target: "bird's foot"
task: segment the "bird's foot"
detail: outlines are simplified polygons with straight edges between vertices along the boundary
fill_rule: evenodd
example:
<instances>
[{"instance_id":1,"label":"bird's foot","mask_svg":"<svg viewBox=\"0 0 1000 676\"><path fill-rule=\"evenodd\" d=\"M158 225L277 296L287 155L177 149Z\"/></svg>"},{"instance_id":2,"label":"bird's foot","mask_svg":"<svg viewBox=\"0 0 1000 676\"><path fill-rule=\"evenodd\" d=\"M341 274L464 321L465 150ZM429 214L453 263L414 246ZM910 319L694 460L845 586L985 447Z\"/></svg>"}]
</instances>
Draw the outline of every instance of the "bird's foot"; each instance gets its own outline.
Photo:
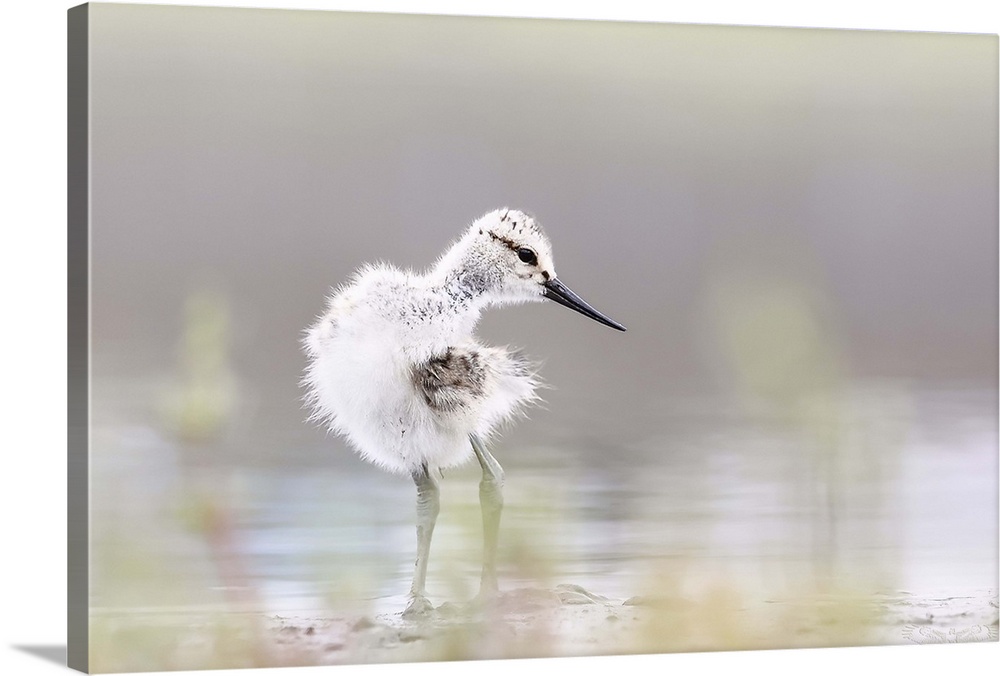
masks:
<instances>
[{"instance_id":1,"label":"bird's foot","mask_svg":"<svg viewBox=\"0 0 1000 676\"><path fill-rule=\"evenodd\" d=\"M422 594L411 593L408 605L401 615L405 619L421 619L429 617L434 610L433 604Z\"/></svg>"}]
</instances>

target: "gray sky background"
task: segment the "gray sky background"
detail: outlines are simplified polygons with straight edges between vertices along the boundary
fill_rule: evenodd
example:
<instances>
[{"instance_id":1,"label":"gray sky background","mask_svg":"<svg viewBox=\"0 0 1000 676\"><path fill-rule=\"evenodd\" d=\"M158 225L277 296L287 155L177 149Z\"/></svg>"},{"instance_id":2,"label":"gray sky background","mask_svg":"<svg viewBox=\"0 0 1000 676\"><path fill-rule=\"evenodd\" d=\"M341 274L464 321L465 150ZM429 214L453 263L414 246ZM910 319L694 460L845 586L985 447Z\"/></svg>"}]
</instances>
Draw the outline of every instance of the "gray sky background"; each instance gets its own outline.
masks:
<instances>
[{"instance_id":1,"label":"gray sky background","mask_svg":"<svg viewBox=\"0 0 1000 676\"><path fill-rule=\"evenodd\" d=\"M323 307L324 295L363 262L380 259L422 269L473 219L498 206L520 207L537 215L552 238L560 278L630 330L620 335L553 304L499 310L483 318L482 333L491 342L516 345L545 362L543 376L557 387L547 398L563 423L595 410L625 420L669 395L728 389L757 370L815 373L819 361L850 383L875 378L997 382L997 40L994 36L387 15L96 4L91 6L93 351L97 403L111 378L158 378L176 368L186 297L202 288L215 289L231 303L233 367L267 420L297 425L301 331Z\"/></svg>"}]
</instances>

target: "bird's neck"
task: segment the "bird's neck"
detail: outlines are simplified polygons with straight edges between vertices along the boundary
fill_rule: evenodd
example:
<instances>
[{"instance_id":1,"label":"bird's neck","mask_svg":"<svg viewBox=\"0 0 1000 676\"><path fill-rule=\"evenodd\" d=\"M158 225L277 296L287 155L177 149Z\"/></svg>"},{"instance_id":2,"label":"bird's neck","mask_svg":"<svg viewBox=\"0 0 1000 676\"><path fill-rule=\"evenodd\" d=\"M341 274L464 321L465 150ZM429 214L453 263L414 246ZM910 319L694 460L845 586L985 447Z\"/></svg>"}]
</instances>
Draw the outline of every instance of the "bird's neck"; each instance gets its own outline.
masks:
<instances>
[{"instance_id":1,"label":"bird's neck","mask_svg":"<svg viewBox=\"0 0 1000 676\"><path fill-rule=\"evenodd\" d=\"M501 272L493 261L476 247L474 242L464 239L455 244L439 262L431 275L434 285L444 291L458 313L471 312L477 314L488 306L497 295L502 284Z\"/></svg>"},{"instance_id":2,"label":"bird's neck","mask_svg":"<svg viewBox=\"0 0 1000 676\"><path fill-rule=\"evenodd\" d=\"M489 304L489 288L483 275L473 269L458 269L449 271L440 281L440 287L455 304L457 309L474 308L482 309Z\"/></svg>"}]
</instances>

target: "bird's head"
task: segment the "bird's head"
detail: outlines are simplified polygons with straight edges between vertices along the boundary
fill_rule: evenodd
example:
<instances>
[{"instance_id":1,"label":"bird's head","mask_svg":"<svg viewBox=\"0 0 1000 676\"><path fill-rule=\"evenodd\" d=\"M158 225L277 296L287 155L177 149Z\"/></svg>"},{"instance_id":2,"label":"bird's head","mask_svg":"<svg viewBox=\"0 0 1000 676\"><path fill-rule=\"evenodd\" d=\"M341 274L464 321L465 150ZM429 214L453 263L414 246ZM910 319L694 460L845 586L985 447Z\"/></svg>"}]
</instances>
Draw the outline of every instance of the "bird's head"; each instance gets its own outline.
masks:
<instances>
[{"instance_id":1,"label":"bird's head","mask_svg":"<svg viewBox=\"0 0 1000 676\"><path fill-rule=\"evenodd\" d=\"M610 327L624 331L625 327L596 310L561 282L557 277L553 261L551 245L541 226L532 216L518 210L503 208L488 213L475 221L456 247L461 253L464 281L497 304L509 304L550 299ZM448 254L439 265L449 265ZM452 261L450 265L457 265L458 261Z\"/></svg>"}]
</instances>

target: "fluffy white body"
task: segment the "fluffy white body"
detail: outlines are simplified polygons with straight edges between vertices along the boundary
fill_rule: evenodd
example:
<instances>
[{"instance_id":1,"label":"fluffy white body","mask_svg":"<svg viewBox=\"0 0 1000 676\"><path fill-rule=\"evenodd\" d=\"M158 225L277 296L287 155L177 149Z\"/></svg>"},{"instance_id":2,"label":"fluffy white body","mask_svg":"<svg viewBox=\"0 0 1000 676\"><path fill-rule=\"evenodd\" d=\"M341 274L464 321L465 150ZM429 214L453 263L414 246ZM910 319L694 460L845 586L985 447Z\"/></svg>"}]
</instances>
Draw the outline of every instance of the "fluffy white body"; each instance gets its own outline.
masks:
<instances>
[{"instance_id":1,"label":"fluffy white body","mask_svg":"<svg viewBox=\"0 0 1000 676\"><path fill-rule=\"evenodd\" d=\"M521 212L502 208L477 219L426 274L417 274L383 264L366 266L330 298L326 313L308 330L305 345L309 360L305 379L314 416L347 439L363 458L391 471L412 474L421 468L440 469L459 464L473 457L470 434L486 438L537 398L538 381L531 365L506 350L482 345L473 335L482 311L490 306L543 300L543 282L555 279L549 243L535 220ZM535 263L526 264L510 252L524 247L535 253Z\"/></svg>"}]
</instances>

